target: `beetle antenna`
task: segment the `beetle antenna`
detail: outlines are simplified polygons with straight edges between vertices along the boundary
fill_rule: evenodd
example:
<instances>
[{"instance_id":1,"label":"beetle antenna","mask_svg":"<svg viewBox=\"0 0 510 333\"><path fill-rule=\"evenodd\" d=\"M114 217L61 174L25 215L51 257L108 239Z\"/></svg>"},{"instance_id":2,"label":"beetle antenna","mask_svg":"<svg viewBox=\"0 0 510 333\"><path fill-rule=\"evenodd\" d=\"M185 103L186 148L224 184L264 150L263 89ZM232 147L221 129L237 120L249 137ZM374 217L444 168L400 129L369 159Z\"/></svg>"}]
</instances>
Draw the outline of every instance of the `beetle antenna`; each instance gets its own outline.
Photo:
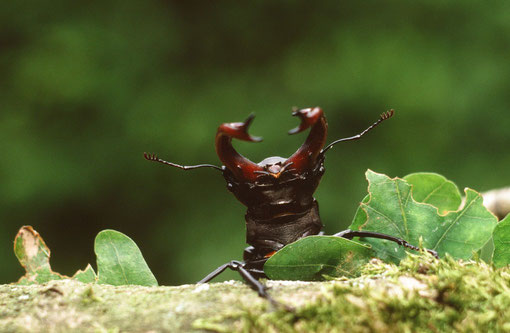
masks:
<instances>
[{"instance_id":1,"label":"beetle antenna","mask_svg":"<svg viewBox=\"0 0 510 333\"><path fill-rule=\"evenodd\" d=\"M365 134L374 128L378 125L385 120L390 118L394 115L395 111L391 108L390 110L381 114L378 120L362 132L354 136L346 138L339 139L327 145L320 153L321 156L323 156L327 150L328 150L338 143L348 141L358 140L359 139Z\"/></svg>"},{"instance_id":2,"label":"beetle antenna","mask_svg":"<svg viewBox=\"0 0 510 333\"><path fill-rule=\"evenodd\" d=\"M157 154L152 154L144 152L144 157L146 160L158 162L163 164L168 165L184 170L188 170L200 168L206 168L204 167L216 169L223 172L222 168L215 165L208 164L204 164L189 166L185 166L166 161L159 158L158 158Z\"/></svg>"}]
</instances>

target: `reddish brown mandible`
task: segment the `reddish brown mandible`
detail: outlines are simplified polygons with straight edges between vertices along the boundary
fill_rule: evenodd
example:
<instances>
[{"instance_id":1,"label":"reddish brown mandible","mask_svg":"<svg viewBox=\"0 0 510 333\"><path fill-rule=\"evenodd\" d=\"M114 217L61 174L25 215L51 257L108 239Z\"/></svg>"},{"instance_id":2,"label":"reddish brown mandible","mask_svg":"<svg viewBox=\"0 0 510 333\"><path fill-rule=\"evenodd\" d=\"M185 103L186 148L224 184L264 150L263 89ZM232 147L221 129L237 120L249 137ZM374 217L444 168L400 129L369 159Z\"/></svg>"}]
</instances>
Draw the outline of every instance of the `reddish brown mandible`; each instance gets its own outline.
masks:
<instances>
[{"instance_id":1,"label":"reddish brown mandible","mask_svg":"<svg viewBox=\"0 0 510 333\"><path fill-rule=\"evenodd\" d=\"M225 123L219 126L216 136L216 152L226 168L231 171L240 182L254 182L260 174L268 174L277 178L286 167L291 165L296 173L301 174L312 168L316 162L326 141L327 135L327 123L322 109L318 107L295 110L292 116L297 116L302 120L299 126L289 131L289 134L297 134L311 127L311 130L305 142L294 154L287 159L276 163L268 163L268 159L257 164L251 161L237 152L232 145L232 138L252 142L260 142L263 138L251 136L248 132L248 129L255 116L251 114L245 122L229 123Z\"/></svg>"}]
</instances>

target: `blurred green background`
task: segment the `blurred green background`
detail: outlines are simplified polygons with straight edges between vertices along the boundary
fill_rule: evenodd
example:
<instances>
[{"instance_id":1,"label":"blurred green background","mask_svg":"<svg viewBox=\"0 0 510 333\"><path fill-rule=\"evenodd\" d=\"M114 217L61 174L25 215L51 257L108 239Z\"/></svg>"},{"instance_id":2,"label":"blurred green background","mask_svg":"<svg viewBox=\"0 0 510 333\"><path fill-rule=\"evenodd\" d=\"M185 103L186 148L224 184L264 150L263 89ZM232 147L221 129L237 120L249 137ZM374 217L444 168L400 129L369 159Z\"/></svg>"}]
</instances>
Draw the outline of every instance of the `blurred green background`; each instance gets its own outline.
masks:
<instances>
[{"instance_id":1,"label":"blurred green background","mask_svg":"<svg viewBox=\"0 0 510 333\"><path fill-rule=\"evenodd\" d=\"M299 121L291 116L291 107L322 106L329 121L329 141L358 133L391 107L397 115L360 141L340 145L328 153L326 173L316 194L327 234L346 228L366 190L365 170L369 168L396 177L419 171L437 171L458 184L482 191L510 184L510 1L366 1L360 2L318 1L258 1L249 5L234 1L51 1L4 1L0 6L0 271L0 283L14 282L23 273L12 252L12 242L20 225L31 225L42 234L51 250L54 270L70 275L90 262L95 265L93 242L98 231L108 228L119 230L136 240L161 285L193 283L227 260L241 257L245 244L244 209L226 189L222 176L211 168L186 172L143 160L143 151L156 152L162 158L181 164L220 163L214 151L214 136L219 123L243 120L251 112L258 114L250 133L266 138L262 144L235 142L235 146L244 155L257 162L268 156L288 156L298 148L307 135L285 135ZM230 273L221 277L229 280L237 275Z\"/></svg>"}]
</instances>

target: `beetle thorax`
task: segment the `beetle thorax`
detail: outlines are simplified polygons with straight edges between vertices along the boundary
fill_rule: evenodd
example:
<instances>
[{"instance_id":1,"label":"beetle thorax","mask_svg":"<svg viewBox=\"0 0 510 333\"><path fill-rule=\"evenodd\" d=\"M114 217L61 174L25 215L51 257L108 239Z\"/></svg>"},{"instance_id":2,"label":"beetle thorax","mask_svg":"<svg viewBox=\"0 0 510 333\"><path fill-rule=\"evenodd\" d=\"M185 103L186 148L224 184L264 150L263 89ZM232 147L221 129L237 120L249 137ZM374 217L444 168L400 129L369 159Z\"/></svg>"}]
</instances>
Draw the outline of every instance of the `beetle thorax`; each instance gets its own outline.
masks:
<instances>
[{"instance_id":1,"label":"beetle thorax","mask_svg":"<svg viewBox=\"0 0 510 333\"><path fill-rule=\"evenodd\" d=\"M247 181L236 178L234 174L227 169L224 172L224 176L227 182L227 187L236 197L241 202L248 208L248 214L263 219L269 219L279 216L300 213L309 210L313 203L313 195L323 173L322 161L311 170L301 173L297 171L287 159L280 157L269 157L257 164L263 168L253 172L256 176L255 181Z\"/></svg>"},{"instance_id":2,"label":"beetle thorax","mask_svg":"<svg viewBox=\"0 0 510 333\"><path fill-rule=\"evenodd\" d=\"M253 182L240 181L226 168L223 175L227 181L227 188L248 208L245 216L247 232L247 243L259 249L268 250L278 250L284 245L294 241L304 236L317 234L322 228L318 210L318 206L313 196L324 170L321 163L311 170L304 173L299 173L288 164L286 159L279 157L270 157L257 164L263 166L263 170L257 171L257 179Z\"/></svg>"}]
</instances>

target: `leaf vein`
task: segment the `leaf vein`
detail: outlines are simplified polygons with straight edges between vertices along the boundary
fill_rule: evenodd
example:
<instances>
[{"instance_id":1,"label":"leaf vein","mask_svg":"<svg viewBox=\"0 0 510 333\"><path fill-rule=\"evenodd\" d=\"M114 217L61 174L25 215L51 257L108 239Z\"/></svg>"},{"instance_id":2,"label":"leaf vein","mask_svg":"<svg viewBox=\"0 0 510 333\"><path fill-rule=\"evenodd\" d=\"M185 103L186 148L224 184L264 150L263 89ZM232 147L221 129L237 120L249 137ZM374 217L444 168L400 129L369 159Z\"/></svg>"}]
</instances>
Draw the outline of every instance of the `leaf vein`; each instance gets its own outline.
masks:
<instances>
[{"instance_id":1,"label":"leaf vein","mask_svg":"<svg viewBox=\"0 0 510 333\"><path fill-rule=\"evenodd\" d=\"M365 204L362 204L367 208L368 208L372 210L387 220L396 230L401 238L403 238L403 235L398 226L392 219L384 214L373 207Z\"/></svg>"},{"instance_id":2,"label":"leaf vein","mask_svg":"<svg viewBox=\"0 0 510 333\"><path fill-rule=\"evenodd\" d=\"M405 239L408 239L409 237L409 232L407 224L407 217L405 213L404 207L399 186L398 187L398 182L395 182L395 187L399 202L400 209L403 220L405 233ZM410 193L410 191L407 192Z\"/></svg>"},{"instance_id":3,"label":"leaf vein","mask_svg":"<svg viewBox=\"0 0 510 333\"><path fill-rule=\"evenodd\" d=\"M446 183L447 182L443 182L443 183L430 192L422 201L422 202L427 203L427 200L436 192L443 187Z\"/></svg>"},{"instance_id":4,"label":"leaf vein","mask_svg":"<svg viewBox=\"0 0 510 333\"><path fill-rule=\"evenodd\" d=\"M437 248L441 242L445 239L446 236L456 223L467 211L476 201L476 199L475 199L471 201L470 201L467 206L465 206L463 210L457 214L456 218L455 218L438 240L434 247L433 246L433 250L437 249Z\"/></svg>"},{"instance_id":5,"label":"leaf vein","mask_svg":"<svg viewBox=\"0 0 510 333\"><path fill-rule=\"evenodd\" d=\"M111 239L111 235L108 235L109 241L110 242L113 249L114 249L115 255L116 260L119 267L122 273L122 275L126 283L129 283L123 267L120 261L120 257L118 251L116 247Z\"/></svg>"}]
</instances>

